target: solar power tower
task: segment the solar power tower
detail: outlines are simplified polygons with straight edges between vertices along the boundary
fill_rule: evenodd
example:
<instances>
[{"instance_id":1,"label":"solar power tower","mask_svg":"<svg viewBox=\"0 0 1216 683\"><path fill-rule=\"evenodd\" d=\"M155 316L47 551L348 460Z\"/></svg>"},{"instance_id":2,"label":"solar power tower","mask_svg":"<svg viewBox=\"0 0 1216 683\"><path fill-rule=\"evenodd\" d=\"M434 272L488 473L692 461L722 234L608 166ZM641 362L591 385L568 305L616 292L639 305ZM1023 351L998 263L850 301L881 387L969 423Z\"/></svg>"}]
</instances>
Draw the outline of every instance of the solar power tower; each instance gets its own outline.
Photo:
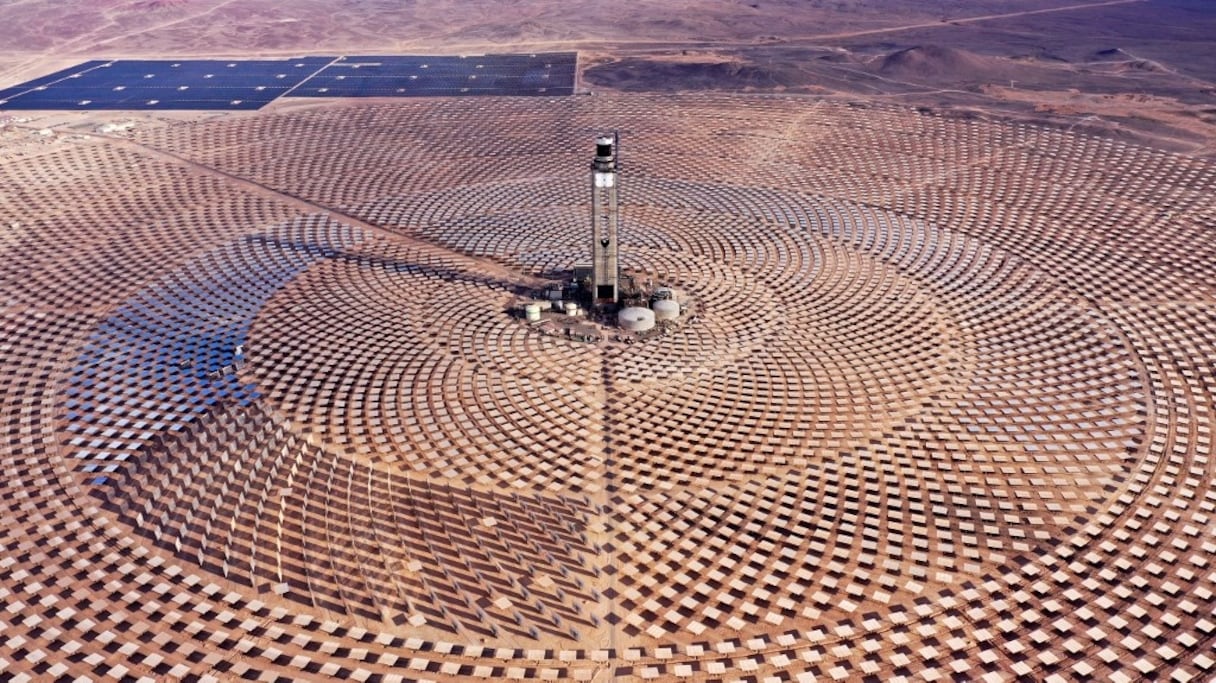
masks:
<instances>
[{"instance_id":1,"label":"solar power tower","mask_svg":"<svg viewBox=\"0 0 1216 683\"><path fill-rule=\"evenodd\" d=\"M596 154L592 164L592 231L593 235L592 266L592 283L595 303L617 303L619 295L618 224L618 166L616 153L619 140L615 134L611 136L599 136L596 140Z\"/></svg>"}]
</instances>

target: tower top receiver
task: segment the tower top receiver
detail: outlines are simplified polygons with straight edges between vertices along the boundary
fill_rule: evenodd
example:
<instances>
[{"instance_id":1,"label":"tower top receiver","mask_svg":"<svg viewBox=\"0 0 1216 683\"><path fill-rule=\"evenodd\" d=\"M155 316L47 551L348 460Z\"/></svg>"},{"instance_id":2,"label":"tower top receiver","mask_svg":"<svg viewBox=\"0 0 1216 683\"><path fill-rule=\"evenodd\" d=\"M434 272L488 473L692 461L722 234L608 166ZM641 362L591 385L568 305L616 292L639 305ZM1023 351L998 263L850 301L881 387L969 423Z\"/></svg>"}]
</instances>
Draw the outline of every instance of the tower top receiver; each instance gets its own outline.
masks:
<instances>
[{"instance_id":1,"label":"tower top receiver","mask_svg":"<svg viewBox=\"0 0 1216 683\"><path fill-rule=\"evenodd\" d=\"M602 135L595 138L596 150L594 159L592 163L593 170L607 172L617 170L614 151L617 143L615 136Z\"/></svg>"}]
</instances>

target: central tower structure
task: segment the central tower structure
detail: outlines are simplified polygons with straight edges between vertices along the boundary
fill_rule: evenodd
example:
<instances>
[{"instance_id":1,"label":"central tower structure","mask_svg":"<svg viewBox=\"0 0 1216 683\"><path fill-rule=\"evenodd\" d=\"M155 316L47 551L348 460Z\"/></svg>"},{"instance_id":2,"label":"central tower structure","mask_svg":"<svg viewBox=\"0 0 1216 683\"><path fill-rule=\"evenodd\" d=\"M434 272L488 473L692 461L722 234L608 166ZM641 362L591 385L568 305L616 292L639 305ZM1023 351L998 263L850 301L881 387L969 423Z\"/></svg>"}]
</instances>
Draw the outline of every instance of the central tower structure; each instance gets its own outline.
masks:
<instances>
[{"instance_id":1,"label":"central tower structure","mask_svg":"<svg viewBox=\"0 0 1216 683\"><path fill-rule=\"evenodd\" d=\"M591 166L592 176L592 292L595 303L616 303L619 297L618 186L617 137L613 136L599 136L596 140L596 154Z\"/></svg>"}]
</instances>

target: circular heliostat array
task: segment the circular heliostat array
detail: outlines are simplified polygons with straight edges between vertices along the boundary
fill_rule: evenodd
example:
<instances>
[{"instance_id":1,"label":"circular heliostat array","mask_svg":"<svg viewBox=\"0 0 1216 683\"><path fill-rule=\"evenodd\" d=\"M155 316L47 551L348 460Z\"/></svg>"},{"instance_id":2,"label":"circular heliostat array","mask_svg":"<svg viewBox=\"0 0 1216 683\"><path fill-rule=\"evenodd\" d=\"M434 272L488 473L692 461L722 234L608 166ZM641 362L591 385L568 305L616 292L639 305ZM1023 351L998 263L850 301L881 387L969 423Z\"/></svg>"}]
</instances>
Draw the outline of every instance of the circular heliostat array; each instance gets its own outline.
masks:
<instances>
[{"instance_id":1,"label":"circular heliostat array","mask_svg":"<svg viewBox=\"0 0 1216 683\"><path fill-rule=\"evenodd\" d=\"M0 673L8 679L503 680L1201 680L1216 676L1211 461L1216 389L1216 169L1206 162L1042 128L800 98L726 95L439 101L311 108L149 128L129 140L20 138L2 174L17 193L3 200L6 467ZM591 252L588 163L596 134L620 130L622 266L692 296L697 307L669 331L627 344L548 335L511 313L521 291L563 278Z\"/></svg>"}]
</instances>

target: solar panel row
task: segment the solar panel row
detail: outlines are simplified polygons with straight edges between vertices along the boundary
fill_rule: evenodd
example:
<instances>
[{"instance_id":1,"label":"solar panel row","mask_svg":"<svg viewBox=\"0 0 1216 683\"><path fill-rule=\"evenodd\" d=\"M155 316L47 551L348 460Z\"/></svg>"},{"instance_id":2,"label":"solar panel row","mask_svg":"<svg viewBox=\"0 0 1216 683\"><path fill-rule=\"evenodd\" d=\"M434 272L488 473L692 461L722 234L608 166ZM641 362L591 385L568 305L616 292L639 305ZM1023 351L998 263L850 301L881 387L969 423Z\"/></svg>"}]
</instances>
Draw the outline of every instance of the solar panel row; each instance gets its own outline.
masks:
<instances>
[{"instance_id":1,"label":"solar panel row","mask_svg":"<svg viewBox=\"0 0 1216 683\"><path fill-rule=\"evenodd\" d=\"M93 60L64 69L27 82L9 90L17 90L26 88L31 89L37 88L60 80L78 75L107 64L105 60ZM0 91L0 95L9 91L8 90Z\"/></svg>"},{"instance_id":2,"label":"solar panel row","mask_svg":"<svg viewBox=\"0 0 1216 683\"><path fill-rule=\"evenodd\" d=\"M409 97L487 95L572 95L577 53L523 54L519 55L449 56L315 56L278 60L142 60L90 61L0 91L0 110L257 109L280 97Z\"/></svg>"},{"instance_id":3,"label":"solar panel row","mask_svg":"<svg viewBox=\"0 0 1216 683\"><path fill-rule=\"evenodd\" d=\"M256 109L277 98L333 60L327 57L307 57L302 59L267 61L195 60L175 61L151 60L89 62L0 92L0 108L15 109L131 109L148 108L171 109Z\"/></svg>"},{"instance_id":4,"label":"solar panel row","mask_svg":"<svg viewBox=\"0 0 1216 683\"><path fill-rule=\"evenodd\" d=\"M352 56L337 60L293 92L292 96L358 97L381 96L527 95L534 94L568 95L573 93L575 61L571 52L553 55L495 55L487 57L406 57Z\"/></svg>"}]
</instances>

